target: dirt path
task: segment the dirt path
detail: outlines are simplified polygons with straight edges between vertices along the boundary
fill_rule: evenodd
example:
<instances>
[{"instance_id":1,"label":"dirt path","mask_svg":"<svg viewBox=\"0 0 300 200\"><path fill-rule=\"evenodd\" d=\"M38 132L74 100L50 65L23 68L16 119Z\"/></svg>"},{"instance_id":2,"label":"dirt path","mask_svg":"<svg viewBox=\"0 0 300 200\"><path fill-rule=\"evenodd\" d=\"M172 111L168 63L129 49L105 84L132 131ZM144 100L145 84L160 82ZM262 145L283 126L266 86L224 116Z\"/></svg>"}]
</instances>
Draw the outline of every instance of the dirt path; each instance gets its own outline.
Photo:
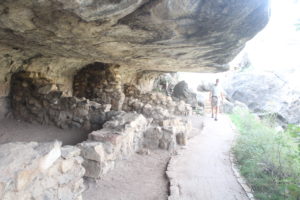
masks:
<instances>
[{"instance_id":1,"label":"dirt path","mask_svg":"<svg viewBox=\"0 0 300 200\"><path fill-rule=\"evenodd\" d=\"M232 130L230 120L225 116L220 116L219 121L215 121L210 118L205 119L205 126L203 132L190 140L186 148L180 151L178 155L172 158L171 162L168 168L168 175L170 176L171 186L171 193L170 200L246 200L248 199L244 191L237 181L232 170L229 155L230 150L234 137L234 133Z\"/></svg>"},{"instance_id":2,"label":"dirt path","mask_svg":"<svg viewBox=\"0 0 300 200\"><path fill-rule=\"evenodd\" d=\"M143 155L135 154L127 160L123 160L118 163L115 169L111 171L100 180L96 182L92 180L86 180L86 185L88 189L84 192L83 197L84 200L163 200L167 199L168 193L168 182L165 173L166 167L170 157L169 152L161 150L155 150L157 151L152 151L150 155Z\"/></svg>"}]
</instances>

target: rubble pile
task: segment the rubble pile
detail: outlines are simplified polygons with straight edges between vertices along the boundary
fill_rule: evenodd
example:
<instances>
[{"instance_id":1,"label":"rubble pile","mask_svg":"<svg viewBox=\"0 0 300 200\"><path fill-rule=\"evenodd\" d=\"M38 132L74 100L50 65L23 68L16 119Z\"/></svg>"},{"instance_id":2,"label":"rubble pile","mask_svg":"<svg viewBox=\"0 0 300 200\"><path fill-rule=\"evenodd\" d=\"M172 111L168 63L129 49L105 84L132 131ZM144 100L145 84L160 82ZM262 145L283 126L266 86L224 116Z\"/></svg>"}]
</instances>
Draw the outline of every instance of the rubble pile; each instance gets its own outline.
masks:
<instances>
[{"instance_id":1,"label":"rubble pile","mask_svg":"<svg viewBox=\"0 0 300 200\"><path fill-rule=\"evenodd\" d=\"M95 131L89 134L89 139L77 145L81 150L81 154L84 159L83 165L86 170L85 176L93 178L99 178L110 170L114 168L116 161L126 158L141 149L143 144L143 134L148 127L151 121L147 120L143 115L135 113L127 113L123 112L117 116L113 117L113 119L107 122L103 125L103 129Z\"/></svg>"},{"instance_id":2,"label":"rubble pile","mask_svg":"<svg viewBox=\"0 0 300 200\"><path fill-rule=\"evenodd\" d=\"M70 97L64 96L62 91L59 90L59 85L57 85L50 80L43 77L40 73L30 72L20 72L13 75L11 83L11 101L12 111L15 118L31 122L37 122L41 124L53 124L61 128L83 128L87 130L95 130L101 128L102 124L114 114L110 112L111 104L101 104L82 98Z\"/></svg>"},{"instance_id":3,"label":"rubble pile","mask_svg":"<svg viewBox=\"0 0 300 200\"><path fill-rule=\"evenodd\" d=\"M101 104L111 104L113 110L121 110L124 99L125 98L122 90L121 77L118 71L118 66L110 66L109 64L97 63L93 63L83 68L75 75L73 84L74 96L79 97L84 97L91 100L95 101Z\"/></svg>"},{"instance_id":4,"label":"rubble pile","mask_svg":"<svg viewBox=\"0 0 300 200\"><path fill-rule=\"evenodd\" d=\"M80 156L80 149L73 146L69 146L61 147L59 142L43 143L29 142L31 143L9 143L0 145L0 172L0 199L6 200L17 199L30 199L41 200L50 199L73 200L78 200L82 199L81 193L84 191L83 177L85 170L82 166L83 159Z\"/></svg>"}]
</instances>

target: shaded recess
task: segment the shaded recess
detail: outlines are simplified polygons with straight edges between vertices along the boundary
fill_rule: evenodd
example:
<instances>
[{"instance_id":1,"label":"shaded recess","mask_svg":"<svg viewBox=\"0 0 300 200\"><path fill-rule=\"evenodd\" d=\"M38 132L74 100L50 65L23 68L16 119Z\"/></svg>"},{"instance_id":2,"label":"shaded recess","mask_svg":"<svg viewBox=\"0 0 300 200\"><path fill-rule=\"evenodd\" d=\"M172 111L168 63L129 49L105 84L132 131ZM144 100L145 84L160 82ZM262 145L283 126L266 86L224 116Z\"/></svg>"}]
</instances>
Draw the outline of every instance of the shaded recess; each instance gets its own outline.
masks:
<instances>
[{"instance_id":1,"label":"shaded recess","mask_svg":"<svg viewBox=\"0 0 300 200\"><path fill-rule=\"evenodd\" d=\"M122 84L121 77L118 71L119 67L118 65L102 63L100 62L95 62L84 67L80 70L77 73L74 77L73 88L73 95L80 98L84 97L90 100L96 101L101 104L111 104L113 110L121 110L124 100L125 96L122 90Z\"/></svg>"}]
</instances>

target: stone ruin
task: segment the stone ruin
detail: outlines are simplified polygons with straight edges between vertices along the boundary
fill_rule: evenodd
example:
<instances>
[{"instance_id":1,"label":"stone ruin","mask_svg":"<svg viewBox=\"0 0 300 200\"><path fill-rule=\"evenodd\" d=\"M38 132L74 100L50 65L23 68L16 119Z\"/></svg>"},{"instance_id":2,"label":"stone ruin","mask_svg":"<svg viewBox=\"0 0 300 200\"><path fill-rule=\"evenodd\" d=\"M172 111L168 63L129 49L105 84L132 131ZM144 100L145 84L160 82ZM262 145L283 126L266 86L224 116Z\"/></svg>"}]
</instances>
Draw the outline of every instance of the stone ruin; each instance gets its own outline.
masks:
<instances>
[{"instance_id":1,"label":"stone ruin","mask_svg":"<svg viewBox=\"0 0 300 200\"><path fill-rule=\"evenodd\" d=\"M0 158L3 163L0 176L0 199L81 199L82 183L82 176L100 177L113 168L116 162L143 148L163 148L173 152L177 145L185 145L186 136L191 124L181 119L177 115L190 115L191 107L182 101L178 102L158 93L151 92L151 81L136 80L135 74L146 71L159 72L193 71L198 72L220 72L228 69L227 63L237 55L248 41L267 24L269 16L269 0L211 1L188 1L184 4L180 1L138 1L134 0L106 1L63 1L19 1L0 1L0 119L9 110L15 118L36 123L53 125L62 128L82 128L91 132L87 140L75 146L62 147L55 143L13 143L0 145ZM69 152L71 156L65 156L65 151ZM134 86L139 86L139 91L135 90ZM147 93L142 89L148 87ZM119 72L121 67L124 73Z\"/></svg>"},{"instance_id":2,"label":"stone ruin","mask_svg":"<svg viewBox=\"0 0 300 200\"><path fill-rule=\"evenodd\" d=\"M123 106L123 110L128 111L136 111L150 117L154 118L154 120L158 120L166 118L172 115L192 115L192 109L191 105L187 104L183 101L176 102L171 97L166 95L159 92L151 92L142 94L134 85L125 84L124 87L125 96L126 96Z\"/></svg>"},{"instance_id":3,"label":"stone ruin","mask_svg":"<svg viewBox=\"0 0 300 200\"><path fill-rule=\"evenodd\" d=\"M107 122L103 125L103 129L98 130L93 132L89 134L88 140L77 145L81 150L81 156L85 159L83 165L86 170L85 176L95 178L99 178L110 170L114 168L116 161L123 159L127 157L141 149L143 145L143 134L147 129L149 125L150 121L146 119L143 115L135 113L127 113L123 112L123 113L115 117L111 120Z\"/></svg>"},{"instance_id":4,"label":"stone ruin","mask_svg":"<svg viewBox=\"0 0 300 200\"><path fill-rule=\"evenodd\" d=\"M191 125L184 120L176 119L170 119L162 120L160 125L156 125L152 123L152 119L147 119L141 114L134 112L123 112L119 115L115 116L112 120L108 121L104 124L102 129L95 131L89 134L88 140L77 145L81 150L81 154L84 159L83 165L86 170L85 176L93 178L99 178L105 174L110 170L114 168L116 161L126 158L136 152L146 149L159 149L157 148L165 149L171 152L175 150L177 145L186 145L187 134L191 129Z\"/></svg>"},{"instance_id":5,"label":"stone ruin","mask_svg":"<svg viewBox=\"0 0 300 200\"><path fill-rule=\"evenodd\" d=\"M35 123L48 124L63 128L78 128L91 131L86 140L74 146L63 146L59 143L11 143L0 145L1 152L0 159L8 165L7 176L0 176L0 197L8 199L21 197L39 199L81 199L81 193L84 189L83 182L83 177L100 178L115 167L117 162L130 156L134 153L152 149L164 149L172 153L176 150L177 145L186 145L187 135L191 129L191 125L188 121L178 117L192 114L191 106L183 102L174 102L172 98L157 92L142 93L135 85L127 83L122 84L118 70L118 66L111 66L97 63L93 63L80 70L75 74L73 84L73 96L67 95L61 85L39 73L35 72L21 71L13 75L11 79L10 97L11 111L15 118ZM15 162L11 161L17 156ZM5 149L10 149L6 153Z\"/></svg>"},{"instance_id":6,"label":"stone ruin","mask_svg":"<svg viewBox=\"0 0 300 200\"><path fill-rule=\"evenodd\" d=\"M39 73L31 72L20 72L12 75L11 86L11 93L10 97L11 101L12 112L15 118L24 120L30 122L36 122L42 124L49 124L57 126L61 128L82 128L88 130L92 130L99 129L105 121L113 115L113 111L109 113L111 106L110 104L102 104L83 98L79 98L72 96L64 96L63 92L59 90L59 86Z\"/></svg>"}]
</instances>

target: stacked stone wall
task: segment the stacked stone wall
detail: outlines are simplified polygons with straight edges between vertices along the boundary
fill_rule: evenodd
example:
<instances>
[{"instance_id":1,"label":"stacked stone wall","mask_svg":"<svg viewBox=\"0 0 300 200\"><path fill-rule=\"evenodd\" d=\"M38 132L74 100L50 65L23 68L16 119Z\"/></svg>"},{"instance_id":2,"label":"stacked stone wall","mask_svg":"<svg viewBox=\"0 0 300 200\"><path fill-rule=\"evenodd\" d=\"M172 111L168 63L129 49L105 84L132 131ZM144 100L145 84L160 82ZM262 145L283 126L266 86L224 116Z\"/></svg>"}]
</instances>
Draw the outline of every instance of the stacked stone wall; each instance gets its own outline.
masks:
<instances>
[{"instance_id":1,"label":"stacked stone wall","mask_svg":"<svg viewBox=\"0 0 300 200\"><path fill-rule=\"evenodd\" d=\"M85 188L83 182L83 177L85 170L82 166L83 159L80 156L80 151L77 147L69 146L61 147L59 142L43 143L29 142L31 143L9 143L0 145L0 195L0 199L7 200L29 199L42 200L48 199L55 200L79 200L83 198L81 194Z\"/></svg>"},{"instance_id":2,"label":"stacked stone wall","mask_svg":"<svg viewBox=\"0 0 300 200\"><path fill-rule=\"evenodd\" d=\"M86 170L85 176L93 178L99 178L114 168L117 161L128 157L142 148L143 142L143 134L149 126L150 121L146 119L143 115L135 113L127 113L123 112L117 116L113 117L113 119L107 122L103 125L103 129L95 131L89 134L89 138L88 141L83 142L77 145L81 150L81 154L84 159L84 163L83 164Z\"/></svg>"},{"instance_id":3,"label":"stacked stone wall","mask_svg":"<svg viewBox=\"0 0 300 200\"><path fill-rule=\"evenodd\" d=\"M42 124L52 124L62 128L83 128L87 130L95 130L101 128L102 124L113 114L108 112L111 106L110 104L105 104L105 105L90 101L84 98L68 97L63 95L63 92L59 90L59 86L52 81L46 78L39 73L31 72L20 72L12 75L10 96L12 111L15 118L31 122L36 122Z\"/></svg>"},{"instance_id":4,"label":"stacked stone wall","mask_svg":"<svg viewBox=\"0 0 300 200\"><path fill-rule=\"evenodd\" d=\"M151 114L149 113L150 109L160 111L157 113L166 113L166 115L191 115L192 113L192 107L188 104L187 104L183 101L175 102L171 97L159 92L154 92L146 93L142 94L134 85L126 84L124 86L124 93L126 97L123 106L123 110L126 111L136 111L143 114L147 115ZM158 118L155 115L154 118Z\"/></svg>"}]
</instances>

